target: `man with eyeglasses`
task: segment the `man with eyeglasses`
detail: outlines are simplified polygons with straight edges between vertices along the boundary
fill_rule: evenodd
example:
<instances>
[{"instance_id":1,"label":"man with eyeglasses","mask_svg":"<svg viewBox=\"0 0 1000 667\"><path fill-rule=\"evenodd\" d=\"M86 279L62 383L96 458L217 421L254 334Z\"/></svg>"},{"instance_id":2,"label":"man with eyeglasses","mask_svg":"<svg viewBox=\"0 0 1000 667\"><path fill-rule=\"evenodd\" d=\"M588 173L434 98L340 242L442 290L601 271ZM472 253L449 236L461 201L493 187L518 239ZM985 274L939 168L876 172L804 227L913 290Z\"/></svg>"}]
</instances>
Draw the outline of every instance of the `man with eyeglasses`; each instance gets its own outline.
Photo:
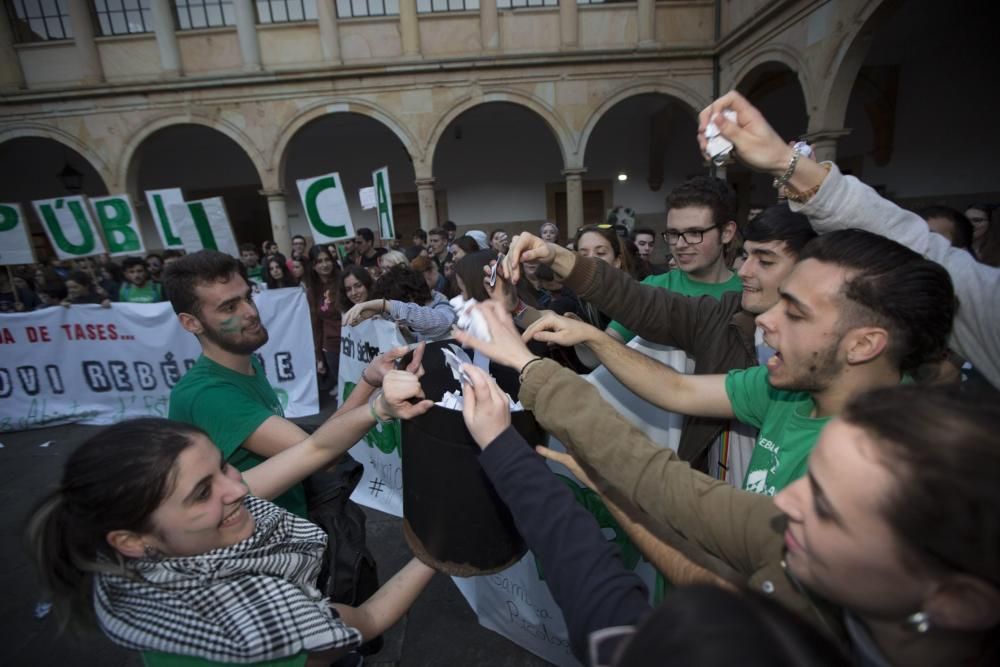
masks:
<instances>
[{"instance_id":1,"label":"man with eyeglasses","mask_svg":"<svg viewBox=\"0 0 1000 667\"><path fill-rule=\"evenodd\" d=\"M709 296L719 299L727 292L741 292L742 284L738 276L725 263L725 248L734 238L736 230L735 216L736 206L735 193L724 180L706 176L697 176L686 181L672 191L667 199L666 230L661 234L679 269L645 278L644 284L661 287L686 296ZM636 334L615 320L608 326L607 333L628 343Z\"/></svg>"}]
</instances>

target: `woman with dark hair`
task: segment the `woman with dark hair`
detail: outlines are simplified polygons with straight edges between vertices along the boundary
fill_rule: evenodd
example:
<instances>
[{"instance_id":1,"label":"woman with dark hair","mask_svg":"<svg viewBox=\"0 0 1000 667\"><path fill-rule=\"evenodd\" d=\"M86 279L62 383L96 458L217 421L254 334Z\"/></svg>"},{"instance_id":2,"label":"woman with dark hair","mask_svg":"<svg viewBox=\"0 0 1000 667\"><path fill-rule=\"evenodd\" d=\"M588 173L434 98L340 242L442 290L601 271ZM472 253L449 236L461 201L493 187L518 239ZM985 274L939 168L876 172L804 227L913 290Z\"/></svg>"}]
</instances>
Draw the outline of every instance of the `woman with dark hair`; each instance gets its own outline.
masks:
<instances>
[{"instance_id":1,"label":"woman with dark hair","mask_svg":"<svg viewBox=\"0 0 1000 667\"><path fill-rule=\"evenodd\" d=\"M474 253L480 250L479 246L476 240L469 236L464 235L454 240L452 244L452 254L453 258L456 262L466 255Z\"/></svg>"},{"instance_id":2,"label":"woman with dark hair","mask_svg":"<svg viewBox=\"0 0 1000 667\"><path fill-rule=\"evenodd\" d=\"M444 295L429 288L421 274L403 265L397 265L392 267L381 276L376 283L372 299L355 304L344 316L344 322L351 326L378 315L395 322L405 334L410 333L415 340L430 340L447 335L456 319L455 312Z\"/></svg>"},{"instance_id":3,"label":"woman with dark hair","mask_svg":"<svg viewBox=\"0 0 1000 667\"><path fill-rule=\"evenodd\" d=\"M105 308L110 308L110 299L106 297L101 297L95 290L92 277L84 271L76 270L70 272L65 282L67 296L62 302L63 307L78 304L98 304Z\"/></svg>"},{"instance_id":4,"label":"woman with dark hair","mask_svg":"<svg viewBox=\"0 0 1000 667\"><path fill-rule=\"evenodd\" d=\"M304 283L306 271L306 260L302 257L301 257L288 260L287 265L289 269L289 273L295 285L301 285Z\"/></svg>"},{"instance_id":5,"label":"woman with dark hair","mask_svg":"<svg viewBox=\"0 0 1000 667\"><path fill-rule=\"evenodd\" d=\"M614 226L609 224L600 224L581 227L577 232L573 241L573 247L578 255L599 259L611 265L628 273L636 279L635 270L630 254L626 251L621 238L617 233ZM590 304L582 302L585 321L602 330L608 327L612 320Z\"/></svg>"},{"instance_id":6,"label":"woman with dark hair","mask_svg":"<svg viewBox=\"0 0 1000 667\"><path fill-rule=\"evenodd\" d=\"M840 639L860 665L1000 665L1000 501L1000 451L994 442L1000 426L1000 405L950 388L895 386L859 395L825 426L810 459L807 473L773 497L740 490L691 469L669 449L657 447L603 399L594 386L546 360L536 359L525 346L519 333L496 305L482 307L493 340L487 344L460 333L456 338L521 373L520 403L533 411L540 424L601 474L600 489L615 489L643 511L648 521L674 529L693 548L716 556L754 587L781 603L831 637ZM620 571L593 581L582 573L600 571L581 544L583 525L555 507L564 485L540 481L547 471L508 427L507 402L478 410L486 379L473 376L475 398L466 421L475 440L487 450L480 459L495 488L511 509L522 535L542 561L550 589L566 614L574 647L583 650L592 634L606 627L634 624L642 612L635 581ZM584 483L594 484L572 456L539 447L544 456L569 466ZM634 438L645 443L641 452L605 446L608 441ZM643 632L666 632L663 627L649 627ZM569 543L580 548L561 556Z\"/></svg>"},{"instance_id":7,"label":"woman with dark hair","mask_svg":"<svg viewBox=\"0 0 1000 667\"><path fill-rule=\"evenodd\" d=\"M358 265L351 264L346 267L340 277L337 298L337 308L342 315L348 312L353 306L367 301L374 287L374 281L368 271Z\"/></svg>"},{"instance_id":8,"label":"woman with dark hair","mask_svg":"<svg viewBox=\"0 0 1000 667\"><path fill-rule=\"evenodd\" d=\"M341 314L336 305L339 267L326 246L318 244L310 248L308 254L308 270L306 274L306 291L309 301L312 324L317 373L320 381L320 391L329 391L336 387L338 379L341 327Z\"/></svg>"},{"instance_id":9,"label":"woman with dark hair","mask_svg":"<svg viewBox=\"0 0 1000 667\"><path fill-rule=\"evenodd\" d=\"M265 283L268 289L275 289L298 286L298 282L292 276L287 266L286 262L274 257L270 257L267 261L265 273Z\"/></svg>"},{"instance_id":10,"label":"woman with dark hair","mask_svg":"<svg viewBox=\"0 0 1000 667\"><path fill-rule=\"evenodd\" d=\"M377 637L400 618L434 574L415 558L359 608L330 603L316 586L328 539L322 529L268 502L311 473L326 468L342 454L344 420L329 421L303 441L242 474L220 457L220 452L200 428L159 418L123 421L98 433L69 456L59 487L42 501L28 521L27 535L33 557L62 622L79 628L98 627L116 644L143 652L145 665L216 665L226 663L300 665L327 664L364 641ZM421 392L416 374L390 370L372 404L373 418L362 408L349 440L361 437L377 420L414 417L432 407L430 401L409 404Z\"/></svg>"}]
</instances>

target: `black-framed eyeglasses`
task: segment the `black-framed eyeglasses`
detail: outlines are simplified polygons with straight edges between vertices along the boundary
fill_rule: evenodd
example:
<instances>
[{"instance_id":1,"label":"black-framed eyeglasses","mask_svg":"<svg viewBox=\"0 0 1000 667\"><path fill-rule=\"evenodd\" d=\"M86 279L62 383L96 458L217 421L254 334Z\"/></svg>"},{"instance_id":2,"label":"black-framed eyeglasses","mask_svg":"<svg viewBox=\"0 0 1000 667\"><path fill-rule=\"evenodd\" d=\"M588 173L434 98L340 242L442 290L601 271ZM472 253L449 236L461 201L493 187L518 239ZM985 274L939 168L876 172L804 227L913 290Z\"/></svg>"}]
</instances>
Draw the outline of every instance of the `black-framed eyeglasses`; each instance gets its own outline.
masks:
<instances>
[{"instance_id":1,"label":"black-framed eyeglasses","mask_svg":"<svg viewBox=\"0 0 1000 667\"><path fill-rule=\"evenodd\" d=\"M705 233L714 229L718 228L718 225L714 225L703 229L691 229L679 232L668 230L661 233L662 238L670 245L675 245L682 236L686 244L691 245L696 245L702 242Z\"/></svg>"}]
</instances>

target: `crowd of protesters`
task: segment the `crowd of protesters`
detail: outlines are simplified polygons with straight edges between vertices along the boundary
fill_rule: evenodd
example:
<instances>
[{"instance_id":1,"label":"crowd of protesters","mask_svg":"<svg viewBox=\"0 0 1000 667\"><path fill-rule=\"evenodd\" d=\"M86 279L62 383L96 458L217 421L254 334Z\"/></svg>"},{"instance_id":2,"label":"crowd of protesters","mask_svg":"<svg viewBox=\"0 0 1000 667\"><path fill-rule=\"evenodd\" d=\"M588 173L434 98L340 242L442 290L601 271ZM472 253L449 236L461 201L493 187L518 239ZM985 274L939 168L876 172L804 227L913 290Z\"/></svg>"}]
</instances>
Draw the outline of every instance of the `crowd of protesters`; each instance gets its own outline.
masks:
<instances>
[{"instance_id":1,"label":"crowd of protesters","mask_svg":"<svg viewBox=\"0 0 1000 667\"><path fill-rule=\"evenodd\" d=\"M541 564L549 590L564 613L574 656L590 665L1000 665L1000 400L1000 222L996 208L975 202L963 212L940 205L908 212L849 175L790 146L742 96L730 92L701 112L698 143L706 152L706 126L713 121L746 167L775 176L776 202L740 222L732 189L721 179L700 175L681 184L670 195L661 232L616 212L565 237L555 222L513 236L501 230L459 232L453 223L413 234L410 246L379 248L370 229L338 245L312 245L297 235L286 259L272 242L242 245L239 262L220 253L107 261L35 267L0 285L8 310L74 303L170 300L184 329L199 338L204 356L173 391L169 420L124 422L93 438L70 458L61 486L38 510L28 531L44 576L66 618L95 621L114 641L152 656L159 652L220 664L301 657L301 664L326 664L382 632L405 612L434 572L416 558L363 605L330 604L313 586L326 536L308 521L298 481L335 460L377 423L416 417L432 408L419 382L426 342L450 338L518 374L516 396L507 396L480 366L465 366L463 415L483 470ZM268 339L253 302L254 283L266 289L305 288L312 318L317 373L327 391L336 387L341 332L373 317L393 322L415 350L405 370L396 367L406 348L385 352L370 363L339 410L311 436L284 419L252 353ZM654 610L647 590L572 491L552 474L546 459L565 466L595 492L644 556L675 587ZM599 363L639 398L685 418L677 450L654 443L581 376ZM510 399L518 400L567 451L531 446L511 426ZM633 337L685 351L690 363L679 371L638 351ZM489 339L456 328L456 305L472 299L488 328ZM751 434L737 470L728 435L740 429Z\"/></svg>"}]
</instances>

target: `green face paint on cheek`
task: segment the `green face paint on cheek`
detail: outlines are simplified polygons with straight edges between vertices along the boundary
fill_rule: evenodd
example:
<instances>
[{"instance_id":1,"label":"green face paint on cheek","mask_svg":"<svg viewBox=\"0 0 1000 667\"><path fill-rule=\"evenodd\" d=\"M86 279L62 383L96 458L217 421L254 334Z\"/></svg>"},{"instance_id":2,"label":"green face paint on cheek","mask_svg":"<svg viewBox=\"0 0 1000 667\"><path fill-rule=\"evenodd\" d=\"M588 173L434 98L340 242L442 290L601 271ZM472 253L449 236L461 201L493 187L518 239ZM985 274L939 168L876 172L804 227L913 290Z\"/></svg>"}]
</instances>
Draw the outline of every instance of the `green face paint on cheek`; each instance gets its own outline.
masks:
<instances>
[{"instance_id":1,"label":"green face paint on cheek","mask_svg":"<svg viewBox=\"0 0 1000 667\"><path fill-rule=\"evenodd\" d=\"M224 333L238 333L241 329L240 318L237 316L233 316L221 322L220 331Z\"/></svg>"}]
</instances>

